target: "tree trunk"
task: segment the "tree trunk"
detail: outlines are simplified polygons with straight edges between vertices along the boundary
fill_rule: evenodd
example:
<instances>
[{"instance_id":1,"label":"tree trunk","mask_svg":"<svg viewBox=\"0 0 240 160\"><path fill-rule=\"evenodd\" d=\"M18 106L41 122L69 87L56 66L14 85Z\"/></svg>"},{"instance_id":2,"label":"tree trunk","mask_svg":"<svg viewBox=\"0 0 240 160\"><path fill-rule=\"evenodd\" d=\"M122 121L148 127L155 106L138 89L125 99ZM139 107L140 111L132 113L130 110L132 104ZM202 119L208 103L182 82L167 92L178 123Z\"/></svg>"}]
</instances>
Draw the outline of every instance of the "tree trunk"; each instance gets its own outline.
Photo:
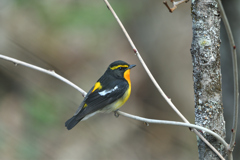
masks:
<instances>
[{"instance_id":1,"label":"tree trunk","mask_svg":"<svg viewBox=\"0 0 240 160\"><path fill-rule=\"evenodd\" d=\"M195 124L205 127L210 129L224 138L226 137L225 128L225 123L223 115L222 98L222 86L220 60L220 22L221 18L218 9L218 3L214 0L192 0L192 22L193 38L191 47L191 51L193 67L194 92L195 100ZM219 158L202 140L198 139L198 144L199 160L214 160ZM210 134L203 133L204 137L226 158L226 153L225 149L214 137L209 135Z\"/></svg>"}]
</instances>

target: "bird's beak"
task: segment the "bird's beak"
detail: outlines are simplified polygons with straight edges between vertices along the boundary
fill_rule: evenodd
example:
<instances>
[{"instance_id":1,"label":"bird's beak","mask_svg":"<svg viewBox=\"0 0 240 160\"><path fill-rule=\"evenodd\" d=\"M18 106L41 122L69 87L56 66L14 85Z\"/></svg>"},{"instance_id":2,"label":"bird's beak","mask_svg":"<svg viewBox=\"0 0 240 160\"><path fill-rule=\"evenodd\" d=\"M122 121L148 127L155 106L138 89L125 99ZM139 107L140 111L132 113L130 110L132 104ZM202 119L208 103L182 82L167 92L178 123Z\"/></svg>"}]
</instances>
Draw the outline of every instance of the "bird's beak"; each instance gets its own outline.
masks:
<instances>
[{"instance_id":1,"label":"bird's beak","mask_svg":"<svg viewBox=\"0 0 240 160\"><path fill-rule=\"evenodd\" d=\"M137 65L132 64L134 65L129 65L128 69L131 69Z\"/></svg>"}]
</instances>

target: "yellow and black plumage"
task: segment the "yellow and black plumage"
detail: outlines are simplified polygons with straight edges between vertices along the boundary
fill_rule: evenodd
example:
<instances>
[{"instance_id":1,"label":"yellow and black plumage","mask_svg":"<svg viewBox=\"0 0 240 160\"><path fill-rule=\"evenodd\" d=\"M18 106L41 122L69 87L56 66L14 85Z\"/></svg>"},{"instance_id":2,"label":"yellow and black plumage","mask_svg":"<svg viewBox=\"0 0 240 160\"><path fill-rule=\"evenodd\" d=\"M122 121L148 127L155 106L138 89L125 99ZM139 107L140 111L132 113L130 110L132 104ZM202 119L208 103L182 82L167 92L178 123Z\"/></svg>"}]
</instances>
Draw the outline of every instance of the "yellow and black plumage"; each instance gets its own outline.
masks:
<instances>
[{"instance_id":1,"label":"yellow and black plumage","mask_svg":"<svg viewBox=\"0 0 240 160\"><path fill-rule=\"evenodd\" d=\"M112 63L109 66L105 72L95 84L89 91L80 105L74 116L65 122L65 126L66 126L68 130L72 129L79 121L84 120L99 112L110 112L115 111L121 107L128 99L130 95L131 91L130 70L132 68L136 66L137 65L129 65L128 63L119 60Z\"/></svg>"}]
</instances>

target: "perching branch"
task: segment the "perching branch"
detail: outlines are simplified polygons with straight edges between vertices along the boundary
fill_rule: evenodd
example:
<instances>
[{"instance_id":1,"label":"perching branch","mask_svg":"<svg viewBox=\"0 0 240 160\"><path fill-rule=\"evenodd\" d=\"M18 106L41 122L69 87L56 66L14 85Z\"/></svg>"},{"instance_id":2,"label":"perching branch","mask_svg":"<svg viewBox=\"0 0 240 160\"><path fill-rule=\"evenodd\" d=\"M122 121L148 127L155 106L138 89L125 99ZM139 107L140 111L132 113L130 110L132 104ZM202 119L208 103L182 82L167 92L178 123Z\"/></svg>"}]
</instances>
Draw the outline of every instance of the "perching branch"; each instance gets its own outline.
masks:
<instances>
[{"instance_id":1,"label":"perching branch","mask_svg":"<svg viewBox=\"0 0 240 160\"><path fill-rule=\"evenodd\" d=\"M121 22L117 15L107 0L104 0L108 8L112 13L125 35L133 49L133 50L139 59L139 60L143 66L148 75L157 89L163 97L172 108L180 117L185 123L189 123L189 122L181 113L175 106L172 102L171 99L168 98L159 85L155 79L146 65L140 54L134 44L130 37L125 28ZM196 129L193 129L194 133L208 145L221 159L224 159L220 153L202 136Z\"/></svg>"},{"instance_id":2,"label":"perching branch","mask_svg":"<svg viewBox=\"0 0 240 160\"><path fill-rule=\"evenodd\" d=\"M227 149L228 145L220 136L208 129L203 127L192 124L180 122L173 121L159 120L145 118L129 114L121 111L117 111L118 114L126 117L141 121L148 123L163 124L174 125L187 127L191 128L195 128L202 131L202 132L206 132L216 137ZM15 64L24 66L50 75L62 81L76 89L84 96L86 95L86 92L68 80L54 72L54 71L47 70L42 68L25 62L6 56L0 54L0 58L14 63Z\"/></svg>"},{"instance_id":3,"label":"perching branch","mask_svg":"<svg viewBox=\"0 0 240 160\"><path fill-rule=\"evenodd\" d=\"M56 73L54 70L47 70L37 66L21 61L10 57L6 56L0 54L0 58L14 63L15 66L20 65L36 70L37 70L44 73L48 74L62 81L76 89L84 96L86 95L86 92L70 81Z\"/></svg>"},{"instance_id":4,"label":"perching branch","mask_svg":"<svg viewBox=\"0 0 240 160\"><path fill-rule=\"evenodd\" d=\"M172 13L177 7L178 5L185 2L186 3L190 0L181 0L176 2L172 0L169 0L173 3L173 7L171 9L169 6L167 2L168 1L165 1L163 2L168 9L170 13L171 12Z\"/></svg>"},{"instance_id":5,"label":"perching branch","mask_svg":"<svg viewBox=\"0 0 240 160\"><path fill-rule=\"evenodd\" d=\"M221 2L221 0L217 0L219 4L219 7L224 25L227 32L231 48L232 54L233 71L234 81L234 103L233 120L233 124L231 138L230 142L229 151L232 152L234 148L235 144L237 130L238 116L238 104L239 94L238 87L239 89L238 80L238 72L237 57L236 48L234 40L230 26L228 20Z\"/></svg>"},{"instance_id":6,"label":"perching branch","mask_svg":"<svg viewBox=\"0 0 240 160\"><path fill-rule=\"evenodd\" d=\"M144 122L146 123L161 124L173 125L186 127L193 128L200 130L203 132L206 132L212 135L216 138L223 144L225 148L228 148L228 144L226 143L224 139L214 132L206 128L196 125L182 122L172 121L162 120L150 119L137 116L126 113L121 111L117 111L118 114L129 118Z\"/></svg>"}]
</instances>

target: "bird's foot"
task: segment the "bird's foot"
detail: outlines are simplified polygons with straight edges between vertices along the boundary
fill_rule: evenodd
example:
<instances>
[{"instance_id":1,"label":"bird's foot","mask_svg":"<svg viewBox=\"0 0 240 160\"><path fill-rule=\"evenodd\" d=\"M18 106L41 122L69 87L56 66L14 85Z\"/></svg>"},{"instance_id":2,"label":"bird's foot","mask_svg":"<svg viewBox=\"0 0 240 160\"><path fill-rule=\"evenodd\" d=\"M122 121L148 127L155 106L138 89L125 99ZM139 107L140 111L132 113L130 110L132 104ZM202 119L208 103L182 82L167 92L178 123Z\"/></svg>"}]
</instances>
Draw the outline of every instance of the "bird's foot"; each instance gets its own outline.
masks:
<instances>
[{"instance_id":1,"label":"bird's foot","mask_svg":"<svg viewBox=\"0 0 240 160\"><path fill-rule=\"evenodd\" d=\"M120 115L116 112L120 110L119 109L118 109L114 111L114 115L117 119L119 116Z\"/></svg>"}]
</instances>

